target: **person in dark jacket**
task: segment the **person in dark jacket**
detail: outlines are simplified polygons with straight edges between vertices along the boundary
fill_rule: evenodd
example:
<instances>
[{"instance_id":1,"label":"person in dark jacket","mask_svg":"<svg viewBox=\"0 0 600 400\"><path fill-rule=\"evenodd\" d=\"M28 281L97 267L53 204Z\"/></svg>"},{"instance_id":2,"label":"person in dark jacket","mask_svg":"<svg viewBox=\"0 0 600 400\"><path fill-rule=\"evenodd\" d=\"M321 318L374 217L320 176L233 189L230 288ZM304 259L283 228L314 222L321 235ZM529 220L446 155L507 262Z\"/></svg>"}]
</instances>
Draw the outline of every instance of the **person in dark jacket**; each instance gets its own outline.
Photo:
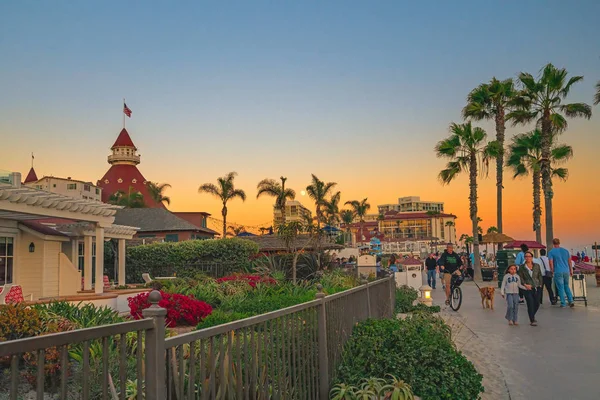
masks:
<instances>
[{"instance_id":1,"label":"person in dark jacket","mask_svg":"<svg viewBox=\"0 0 600 400\"><path fill-rule=\"evenodd\" d=\"M522 283L528 290L522 290L526 301L531 326L537 326L537 321L535 317L540 305L540 297L542 293L543 278L542 277L540 265L534 262L533 252L527 251L525 254L525 263L519 268L518 273Z\"/></svg>"},{"instance_id":2,"label":"person in dark jacket","mask_svg":"<svg viewBox=\"0 0 600 400\"><path fill-rule=\"evenodd\" d=\"M429 286L431 286L432 289L436 289L436 281L437 265L437 261L433 253L431 253L427 259L426 258L425 264L427 276L427 282Z\"/></svg>"},{"instance_id":3,"label":"person in dark jacket","mask_svg":"<svg viewBox=\"0 0 600 400\"><path fill-rule=\"evenodd\" d=\"M440 266L440 270L444 272L444 281L447 299L445 304L449 304L450 294L450 286L452 274L453 274L460 270L462 263L460 256L454 252L452 243L448 243L446 249L438 261L438 265Z\"/></svg>"}]
</instances>

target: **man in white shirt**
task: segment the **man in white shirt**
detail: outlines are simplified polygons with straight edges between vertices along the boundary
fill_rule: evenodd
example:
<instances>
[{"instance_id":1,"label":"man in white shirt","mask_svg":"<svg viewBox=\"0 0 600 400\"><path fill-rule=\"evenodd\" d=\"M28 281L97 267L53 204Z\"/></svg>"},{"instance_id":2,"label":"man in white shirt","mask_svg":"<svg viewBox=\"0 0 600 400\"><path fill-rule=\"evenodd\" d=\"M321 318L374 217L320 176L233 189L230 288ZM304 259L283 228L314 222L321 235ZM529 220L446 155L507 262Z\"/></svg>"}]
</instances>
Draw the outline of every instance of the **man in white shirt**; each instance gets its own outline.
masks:
<instances>
[{"instance_id":1,"label":"man in white shirt","mask_svg":"<svg viewBox=\"0 0 600 400\"><path fill-rule=\"evenodd\" d=\"M540 253L540 257L534 260L536 262L540 265L543 279L543 285L546 289L548 293L550 301L552 305L556 305L557 301L556 296L553 290L552 283L552 273L550 269L550 263L548 258L546 255L546 250L541 248ZM542 303L543 293L540 297L540 304Z\"/></svg>"}]
</instances>

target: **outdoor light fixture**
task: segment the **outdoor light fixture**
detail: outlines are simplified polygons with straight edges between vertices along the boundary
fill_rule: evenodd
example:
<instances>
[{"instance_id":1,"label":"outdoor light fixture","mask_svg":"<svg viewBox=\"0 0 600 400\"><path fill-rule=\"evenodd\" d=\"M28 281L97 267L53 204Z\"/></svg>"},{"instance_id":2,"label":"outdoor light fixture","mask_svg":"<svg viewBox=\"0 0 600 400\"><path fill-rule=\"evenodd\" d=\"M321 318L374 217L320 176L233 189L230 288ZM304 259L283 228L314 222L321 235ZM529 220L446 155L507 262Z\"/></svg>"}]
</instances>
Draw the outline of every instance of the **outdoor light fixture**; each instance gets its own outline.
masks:
<instances>
[{"instance_id":1,"label":"outdoor light fixture","mask_svg":"<svg viewBox=\"0 0 600 400\"><path fill-rule=\"evenodd\" d=\"M432 301L431 294L432 288L428 285L424 285L419 288L419 290L421 294L420 298L420 302L428 306L432 306Z\"/></svg>"},{"instance_id":2,"label":"outdoor light fixture","mask_svg":"<svg viewBox=\"0 0 600 400\"><path fill-rule=\"evenodd\" d=\"M35 251L35 245L32 241L29 246L29 252L32 253Z\"/></svg>"}]
</instances>

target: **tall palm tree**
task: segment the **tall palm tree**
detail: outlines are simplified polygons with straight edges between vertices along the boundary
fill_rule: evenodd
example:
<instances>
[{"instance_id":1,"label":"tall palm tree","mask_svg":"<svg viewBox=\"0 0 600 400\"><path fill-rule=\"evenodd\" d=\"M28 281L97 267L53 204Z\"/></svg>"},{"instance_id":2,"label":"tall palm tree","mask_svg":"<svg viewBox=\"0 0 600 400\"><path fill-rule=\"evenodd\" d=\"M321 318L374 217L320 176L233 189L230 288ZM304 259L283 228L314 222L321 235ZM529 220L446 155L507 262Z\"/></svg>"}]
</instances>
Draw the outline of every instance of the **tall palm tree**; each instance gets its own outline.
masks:
<instances>
[{"instance_id":1,"label":"tall palm tree","mask_svg":"<svg viewBox=\"0 0 600 400\"><path fill-rule=\"evenodd\" d=\"M333 226L337 224L340 220L340 216L339 203L341 199L341 193L342 192L338 191L332 195L330 199L325 201L324 217L324 221L323 221L326 225Z\"/></svg>"},{"instance_id":2,"label":"tall palm tree","mask_svg":"<svg viewBox=\"0 0 600 400\"><path fill-rule=\"evenodd\" d=\"M541 214L542 214L540 193L541 189L542 138L542 133L538 128L530 132L515 136L509 146L509 150L507 162L507 166L513 170L514 174L513 178L524 177L531 173L533 183L533 229L536 233L536 241L542 243L541 220ZM564 180L568 178L568 170L565 168L555 168L556 165L564 162L571 158L573 154L573 150L571 146L567 145L558 145L554 143L551 149L551 156L552 176ZM556 135L553 135L553 142L556 141Z\"/></svg>"},{"instance_id":3,"label":"tall palm tree","mask_svg":"<svg viewBox=\"0 0 600 400\"><path fill-rule=\"evenodd\" d=\"M504 157L505 125L506 115L511 109L511 104L515 97L516 92L512 78L501 81L494 77L487 83L483 83L471 91L467 97L467 104L463 109L462 114L465 119L471 119L476 121L493 119L495 123L496 136L496 140L499 144L499 152L496 157L496 177L497 199L497 225L499 232L503 232L503 214L502 210L503 198L503 177Z\"/></svg>"},{"instance_id":4,"label":"tall palm tree","mask_svg":"<svg viewBox=\"0 0 600 400\"><path fill-rule=\"evenodd\" d=\"M362 238L364 222L364 218L371 206L367 201L367 197L360 201L356 200L348 201L344 205L350 205L352 209L355 218L359 219L360 226L360 230L359 234L360 238L360 242L362 242Z\"/></svg>"},{"instance_id":5,"label":"tall palm tree","mask_svg":"<svg viewBox=\"0 0 600 400\"><path fill-rule=\"evenodd\" d=\"M108 203L125 207L126 208L144 208L146 207L143 196L139 191L137 191L131 186L128 193L120 190L112 194L108 199Z\"/></svg>"},{"instance_id":6,"label":"tall palm tree","mask_svg":"<svg viewBox=\"0 0 600 400\"><path fill-rule=\"evenodd\" d=\"M477 180L478 174L486 174L488 162L491 157L491 153L497 152L498 142L493 141L486 145L486 133L482 128L472 127L471 122L461 124L452 123L450 127L450 136L438 143L435 148L437 156L449 159L445 169L438 174L442 184L448 184L463 172L469 174L470 199L470 216L472 224L473 244L473 250L475 262L474 269L476 279L481 279L481 268L479 250L478 229Z\"/></svg>"},{"instance_id":7,"label":"tall palm tree","mask_svg":"<svg viewBox=\"0 0 600 400\"><path fill-rule=\"evenodd\" d=\"M600 80L596 85L596 92L594 98L594 105L596 105L600 104Z\"/></svg>"},{"instance_id":8,"label":"tall palm tree","mask_svg":"<svg viewBox=\"0 0 600 400\"><path fill-rule=\"evenodd\" d=\"M238 236L242 233L247 231L246 230L244 226L240 226L230 225L229 224L227 234L234 237Z\"/></svg>"},{"instance_id":9,"label":"tall palm tree","mask_svg":"<svg viewBox=\"0 0 600 400\"><path fill-rule=\"evenodd\" d=\"M286 203L288 199L293 200L296 194L294 190L285 187L285 183L288 178L280 176L281 184L273 179L264 179L258 183L257 188L258 190L257 195L257 199L263 194L271 196L275 198L275 207L281 212L282 218L282 224L286 224Z\"/></svg>"},{"instance_id":10,"label":"tall palm tree","mask_svg":"<svg viewBox=\"0 0 600 400\"><path fill-rule=\"evenodd\" d=\"M447 240L450 244L452 241L452 234L451 236L452 227L456 226L454 221L447 221L445 224L446 227L448 227L448 240Z\"/></svg>"},{"instance_id":11,"label":"tall palm tree","mask_svg":"<svg viewBox=\"0 0 600 400\"><path fill-rule=\"evenodd\" d=\"M171 188L171 185L167 183L163 183L161 184L157 182L153 182L149 181L146 185L150 195L155 202L160 204L161 203L165 203L170 206L170 197L163 195L164 191L168 188Z\"/></svg>"},{"instance_id":12,"label":"tall palm tree","mask_svg":"<svg viewBox=\"0 0 600 400\"><path fill-rule=\"evenodd\" d=\"M432 218L434 222L432 224L431 235L429 236L433 236L434 229L437 229L439 216L440 212L432 210L430 210L425 213Z\"/></svg>"},{"instance_id":13,"label":"tall palm tree","mask_svg":"<svg viewBox=\"0 0 600 400\"><path fill-rule=\"evenodd\" d=\"M548 247L554 237L553 224L553 211L552 204L553 192L552 187L551 152L553 135L563 132L567 127L566 117L572 118L576 117L591 118L591 107L585 103L577 103L563 104L574 84L583 80L583 76L575 76L567 79L568 72L564 68L560 69L551 64L546 64L537 80L529 73L519 73L519 81L522 89L514 100L515 110L508 114L507 118L512 120L516 124L536 121L537 127L541 129L541 165L542 187L544 194L546 230L546 243Z\"/></svg>"},{"instance_id":14,"label":"tall palm tree","mask_svg":"<svg viewBox=\"0 0 600 400\"><path fill-rule=\"evenodd\" d=\"M217 185L210 183L206 183L201 185L198 190L199 193L209 193L220 199L223 205L222 209L223 225L222 237L226 239L227 231L227 202L236 198L240 198L243 202L246 200L246 195L244 191L240 189L236 189L234 183L235 176L237 176L237 172L231 172L226 175L217 179Z\"/></svg>"},{"instance_id":15,"label":"tall palm tree","mask_svg":"<svg viewBox=\"0 0 600 400\"><path fill-rule=\"evenodd\" d=\"M340 215L341 219L345 226L346 232L347 237L350 236L351 229L350 225L353 223L354 219L354 214L352 210L345 209L340 212Z\"/></svg>"},{"instance_id":16,"label":"tall palm tree","mask_svg":"<svg viewBox=\"0 0 600 400\"><path fill-rule=\"evenodd\" d=\"M331 193L333 189L337 184L334 182L328 182L326 183L320 180L316 175L312 174L312 179L311 184L306 187L306 191L309 196L315 203L316 208L317 228L320 229L323 216L322 208L326 206L327 198Z\"/></svg>"}]
</instances>

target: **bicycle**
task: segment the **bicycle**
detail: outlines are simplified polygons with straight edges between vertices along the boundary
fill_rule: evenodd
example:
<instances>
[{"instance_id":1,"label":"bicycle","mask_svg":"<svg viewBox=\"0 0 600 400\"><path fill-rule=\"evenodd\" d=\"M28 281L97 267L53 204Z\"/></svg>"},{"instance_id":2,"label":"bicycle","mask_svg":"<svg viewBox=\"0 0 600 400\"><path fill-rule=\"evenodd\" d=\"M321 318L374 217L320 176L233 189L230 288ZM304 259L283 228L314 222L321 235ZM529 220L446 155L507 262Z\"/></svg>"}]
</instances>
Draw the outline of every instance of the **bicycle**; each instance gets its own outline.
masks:
<instances>
[{"instance_id":1,"label":"bicycle","mask_svg":"<svg viewBox=\"0 0 600 400\"><path fill-rule=\"evenodd\" d=\"M449 303L450 307L453 311L458 311L462 303L462 290L460 286L465 279L464 272L459 273L461 274L453 274L451 278L450 289L450 299Z\"/></svg>"}]
</instances>

